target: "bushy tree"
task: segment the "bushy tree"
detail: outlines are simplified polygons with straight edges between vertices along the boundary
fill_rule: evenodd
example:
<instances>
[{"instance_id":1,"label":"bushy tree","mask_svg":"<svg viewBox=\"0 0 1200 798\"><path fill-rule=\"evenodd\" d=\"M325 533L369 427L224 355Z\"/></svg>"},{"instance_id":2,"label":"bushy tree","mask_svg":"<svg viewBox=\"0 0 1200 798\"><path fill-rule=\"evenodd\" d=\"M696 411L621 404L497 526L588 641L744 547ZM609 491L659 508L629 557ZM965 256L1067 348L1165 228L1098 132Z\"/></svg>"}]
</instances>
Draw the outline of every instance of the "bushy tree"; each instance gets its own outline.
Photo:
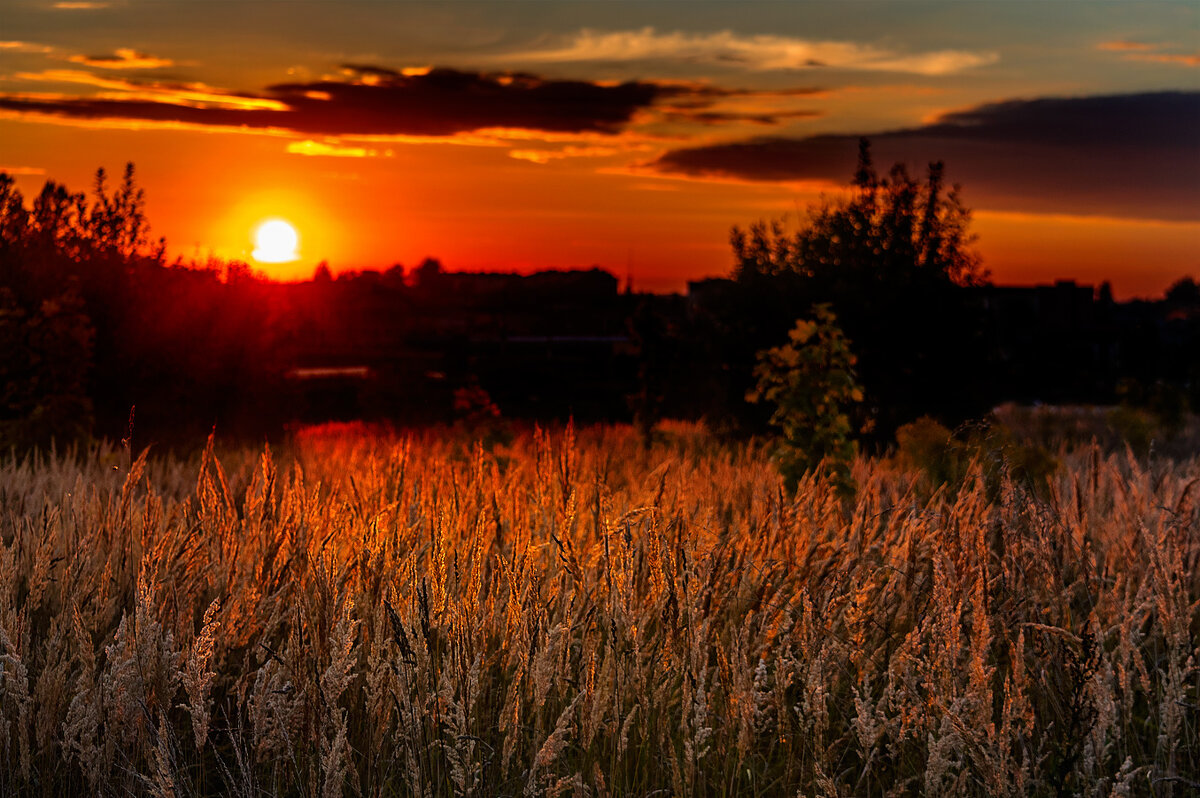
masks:
<instances>
[{"instance_id":1,"label":"bushy tree","mask_svg":"<svg viewBox=\"0 0 1200 798\"><path fill-rule=\"evenodd\" d=\"M132 163L126 165L120 185L110 190L104 169L97 170L92 195L71 191L57 182L47 181L27 209L13 178L0 172L0 325L8 354L0 373L4 442L23 445L45 443L52 439L62 442L84 436L90 431L98 383L129 381L130 374L118 354L117 333L133 314L137 268L145 263L162 267L163 245L149 246L144 192L136 184Z\"/></svg>"},{"instance_id":2,"label":"bushy tree","mask_svg":"<svg viewBox=\"0 0 1200 798\"><path fill-rule=\"evenodd\" d=\"M809 208L807 222L794 234L787 233L781 223L758 223L745 230L734 227L731 237L737 263L734 276L741 281L784 275L802 276L809 284L809 292L834 295L850 290L860 294L867 285L902 286L943 283L966 285L980 284L987 278L979 257L972 247L974 237L969 230L971 212L962 204L959 185L946 189L944 163L930 163L923 182L911 176L903 163L894 164L886 177L880 177L873 167L868 141L860 142L859 162L848 195L823 201Z\"/></svg>"},{"instance_id":3,"label":"bushy tree","mask_svg":"<svg viewBox=\"0 0 1200 798\"><path fill-rule=\"evenodd\" d=\"M735 297L729 304L730 328L747 341L745 359L764 347L763 338L777 340L792 321L821 303L831 306L860 355L859 373L870 402L862 408L860 424L886 442L898 425L929 413L955 423L986 410L986 394L973 388L987 379L986 356L973 306L964 288L987 280L969 230L970 212L961 201L957 185L947 189L943 164L931 163L923 180L915 179L903 164L894 165L885 177L875 172L866 141L862 142L858 167L848 192L811 207L799 231L788 232L780 221L733 229Z\"/></svg>"},{"instance_id":4,"label":"bushy tree","mask_svg":"<svg viewBox=\"0 0 1200 798\"><path fill-rule=\"evenodd\" d=\"M776 459L790 489L805 473L824 466L843 489L851 487L849 467L856 452L849 409L864 398L854 370L856 360L849 342L838 326L836 316L827 305L818 305L812 319L799 319L790 332L788 343L759 352L754 372L758 384L745 396L749 402L766 402L774 409L769 422L783 434Z\"/></svg>"}]
</instances>

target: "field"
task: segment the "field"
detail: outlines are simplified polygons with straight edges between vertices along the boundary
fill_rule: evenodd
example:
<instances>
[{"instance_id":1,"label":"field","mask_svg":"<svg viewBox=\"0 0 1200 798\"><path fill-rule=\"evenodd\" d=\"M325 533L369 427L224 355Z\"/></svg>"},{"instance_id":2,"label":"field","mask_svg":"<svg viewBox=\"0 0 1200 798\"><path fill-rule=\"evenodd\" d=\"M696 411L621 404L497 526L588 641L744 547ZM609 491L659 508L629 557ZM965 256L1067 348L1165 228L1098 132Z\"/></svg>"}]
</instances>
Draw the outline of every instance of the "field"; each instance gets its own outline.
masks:
<instances>
[{"instance_id":1,"label":"field","mask_svg":"<svg viewBox=\"0 0 1200 798\"><path fill-rule=\"evenodd\" d=\"M1059 453L1060 468L1042 485L1013 482L995 459L981 458L960 484L936 488L923 473L887 460L857 460L853 500L814 480L789 495L762 448L719 444L698 427L672 426L648 452L626 427L532 431L486 449L450 433L377 438L329 428L303 434L281 451L207 449L201 457L131 456L119 447L0 462L0 795L614 795L1183 796L1200 788L1200 464L1084 450Z\"/></svg>"}]
</instances>

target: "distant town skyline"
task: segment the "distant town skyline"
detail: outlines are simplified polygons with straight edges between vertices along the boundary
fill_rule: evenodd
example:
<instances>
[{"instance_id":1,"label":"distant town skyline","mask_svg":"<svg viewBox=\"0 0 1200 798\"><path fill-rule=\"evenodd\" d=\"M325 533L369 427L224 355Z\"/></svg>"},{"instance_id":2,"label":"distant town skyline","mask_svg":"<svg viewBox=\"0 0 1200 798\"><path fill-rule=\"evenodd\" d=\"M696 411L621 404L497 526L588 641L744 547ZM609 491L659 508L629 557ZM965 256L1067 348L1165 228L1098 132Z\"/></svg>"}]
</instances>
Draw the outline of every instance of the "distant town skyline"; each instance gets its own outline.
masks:
<instances>
[{"instance_id":1,"label":"distant town skyline","mask_svg":"<svg viewBox=\"0 0 1200 798\"><path fill-rule=\"evenodd\" d=\"M322 260L336 270L414 266L430 255L452 270L525 271L600 266L646 290L681 290L687 280L727 274L734 262L727 239L731 226L781 218L800 225L805 208L849 182L859 137L869 137L880 171L901 160L916 174L940 159L973 214L978 249L996 282L1110 281L1118 297L1155 296L1184 275L1200 275L1200 10L1190 2L766 2L451 2L58 2L5 0L0 35L0 169L14 174L28 199L48 178L87 191L98 166L118 178L125 161L135 162L154 236L166 236L170 256L240 258L274 279L305 279ZM286 220L299 236L295 260L255 260L255 228L268 219Z\"/></svg>"}]
</instances>

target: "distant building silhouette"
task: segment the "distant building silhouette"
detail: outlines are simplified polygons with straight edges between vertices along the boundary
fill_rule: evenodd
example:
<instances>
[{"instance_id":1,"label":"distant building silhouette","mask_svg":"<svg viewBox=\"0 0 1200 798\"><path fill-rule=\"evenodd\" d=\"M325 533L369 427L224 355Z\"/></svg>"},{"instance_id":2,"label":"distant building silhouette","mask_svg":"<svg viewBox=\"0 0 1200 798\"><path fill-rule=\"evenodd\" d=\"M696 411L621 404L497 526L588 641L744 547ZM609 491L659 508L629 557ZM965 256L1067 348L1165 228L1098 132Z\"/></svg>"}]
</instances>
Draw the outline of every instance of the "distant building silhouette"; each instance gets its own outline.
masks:
<instances>
[{"instance_id":1,"label":"distant building silhouette","mask_svg":"<svg viewBox=\"0 0 1200 798\"><path fill-rule=\"evenodd\" d=\"M444 419L451 410L453 393L468 384L482 387L506 415L590 419L622 417L629 376L636 368L625 321L631 299L619 294L617 278L604 270L548 271L531 274L447 272L431 258L415 270L412 285L379 279L379 274L352 274L331 284L306 283L280 287L289 295L295 329L290 376L295 401L304 418L384 416L420 422Z\"/></svg>"}]
</instances>

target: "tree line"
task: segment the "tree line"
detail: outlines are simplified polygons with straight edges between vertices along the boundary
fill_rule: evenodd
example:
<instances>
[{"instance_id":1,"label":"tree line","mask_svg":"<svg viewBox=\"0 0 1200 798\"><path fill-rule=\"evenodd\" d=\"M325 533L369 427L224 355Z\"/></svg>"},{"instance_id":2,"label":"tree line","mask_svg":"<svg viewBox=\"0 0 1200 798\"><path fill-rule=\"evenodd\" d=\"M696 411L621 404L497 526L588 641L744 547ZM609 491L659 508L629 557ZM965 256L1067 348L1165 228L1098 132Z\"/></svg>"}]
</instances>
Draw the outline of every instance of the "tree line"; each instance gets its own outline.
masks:
<instances>
[{"instance_id":1,"label":"tree line","mask_svg":"<svg viewBox=\"0 0 1200 798\"><path fill-rule=\"evenodd\" d=\"M195 441L216 425L226 435L272 436L298 414L284 376L290 367L327 355L377 358L371 397L358 405L379 417L413 413L413 402L428 404L464 388L490 393L506 415L523 405L527 412L570 407L572 394L590 396L590 415L635 422L648 438L662 416L703 418L718 431L752 435L774 428L795 442L791 471L809 468L820 455L843 452L851 440L875 449L891 444L899 427L927 415L951 427L1034 388L1053 401L1128 402L1155 405L1164 417L1184 413L1199 384L1200 336L1200 292L1186 279L1172 288L1166 303L1184 310L1176 349L1164 350L1144 317L1101 320L1124 339L1100 340L1046 318L1026 319L982 312L981 293L991 290L970 230L970 213L940 162L916 176L899 164L880 174L864 140L848 191L810 206L796 227L765 221L731 231L733 265L729 278L700 284L688 297L616 295L616 281L605 273L528 277L447 273L431 258L408 274L398 265L383 273L333 276L324 264L311 283L291 288L261 280L239 262L168 263L163 240L153 241L132 164L114 187L100 169L90 193L75 193L50 180L27 206L12 177L0 173L0 348L11 354L0 361L0 445L25 447L98 435L127 436L131 427L147 440ZM503 345L505 331L608 339L627 329L630 346L596 345L564 366ZM1097 374L1096 351L1128 348L1121 367ZM445 412L416 414L428 420L454 413L447 398ZM1111 297L1097 307L1114 314Z\"/></svg>"},{"instance_id":2,"label":"tree line","mask_svg":"<svg viewBox=\"0 0 1200 798\"><path fill-rule=\"evenodd\" d=\"M257 399L268 400L283 342L272 327L269 294L243 264L211 260L201 264L166 261L164 240L151 241L143 190L137 186L133 165L127 165L120 183L110 188L104 169L98 170L91 193L73 192L50 180L27 206L11 175L0 174L0 348L9 353L0 362L0 444L24 447L80 439L99 429L113 437L129 428L132 413L138 428L161 438L203 433L219 419L231 429L256 427L258 419L247 418Z\"/></svg>"}]
</instances>

